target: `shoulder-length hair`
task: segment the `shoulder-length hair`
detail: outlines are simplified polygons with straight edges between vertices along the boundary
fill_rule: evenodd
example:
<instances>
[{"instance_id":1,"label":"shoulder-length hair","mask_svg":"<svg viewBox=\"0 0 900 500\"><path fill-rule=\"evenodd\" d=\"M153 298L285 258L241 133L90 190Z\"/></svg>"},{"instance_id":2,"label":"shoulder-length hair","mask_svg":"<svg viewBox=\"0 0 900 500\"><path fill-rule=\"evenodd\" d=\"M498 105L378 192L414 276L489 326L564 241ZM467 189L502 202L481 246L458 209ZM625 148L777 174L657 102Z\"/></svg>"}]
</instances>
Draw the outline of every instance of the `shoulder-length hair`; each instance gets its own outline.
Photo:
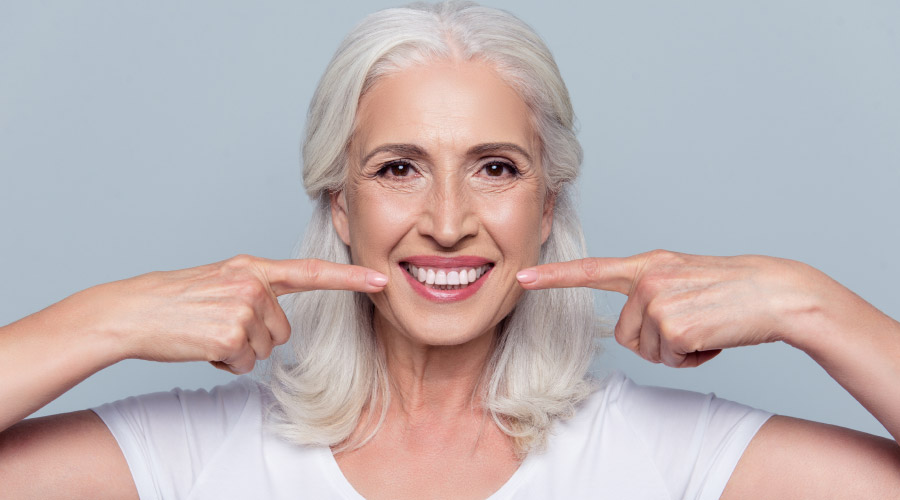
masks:
<instances>
[{"instance_id":1,"label":"shoulder-length hair","mask_svg":"<svg viewBox=\"0 0 900 500\"><path fill-rule=\"evenodd\" d=\"M540 263L582 259L586 254L582 229L575 210L573 183L580 169L582 151L575 134L574 116L568 92L549 49L528 25L507 12L464 2L449 2L434 5L420 4L377 12L364 19L342 42L319 83L309 108L305 141L302 148L304 185L316 208L295 256L350 264L349 248L337 236L331 221L330 194L342 190L347 173L349 145L361 96L381 77L410 66L440 59L475 59L488 62L527 103L541 141L548 194L556 199L551 235L541 248ZM274 424L284 437L296 443L334 446L339 451L361 446L379 430L390 400L389 380L383 353L377 343L372 326L373 304L365 294L345 291L315 291L284 296L281 301L293 328L292 339L270 364L268 382L274 397ZM519 456L544 447L553 421L573 415L576 404L592 391L588 370L596 348L597 327L591 292L586 289L556 289L526 292L511 314L503 320L477 399L503 431L513 438ZM363 413L370 417L363 427L372 431L351 439Z\"/></svg>"}]
</instances>

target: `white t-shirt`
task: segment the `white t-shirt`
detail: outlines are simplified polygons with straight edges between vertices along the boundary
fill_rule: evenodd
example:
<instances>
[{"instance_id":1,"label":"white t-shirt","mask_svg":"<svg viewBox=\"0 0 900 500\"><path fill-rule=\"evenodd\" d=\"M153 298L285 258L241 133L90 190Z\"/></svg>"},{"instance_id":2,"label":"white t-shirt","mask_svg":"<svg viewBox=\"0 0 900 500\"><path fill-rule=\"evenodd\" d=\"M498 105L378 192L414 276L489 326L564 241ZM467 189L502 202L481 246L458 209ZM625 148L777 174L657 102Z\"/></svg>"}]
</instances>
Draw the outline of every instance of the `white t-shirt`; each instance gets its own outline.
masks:
<instances>
[{"instance_id":1,"label":"white t-shirt","mask_svg":"<svg viewBox=\"0 0 900 500\"><path fill-rule=\"evenodd\" d=\"M545 452L528 456L513 475L490 499L602 498L607 499L718 499L745 447L770 414L709 395L664 388L639 386L617 372L606 379L599 390L581 404L574 418L557 423ZM342 474L329 448L289 444L263 426L268 393L253 380L243 377L209 392L176 390L123 399L94 409L113 433L128 463L141 499L212 499L235 498L284 499L362 499Z\"/></svg>"}]
</instances>

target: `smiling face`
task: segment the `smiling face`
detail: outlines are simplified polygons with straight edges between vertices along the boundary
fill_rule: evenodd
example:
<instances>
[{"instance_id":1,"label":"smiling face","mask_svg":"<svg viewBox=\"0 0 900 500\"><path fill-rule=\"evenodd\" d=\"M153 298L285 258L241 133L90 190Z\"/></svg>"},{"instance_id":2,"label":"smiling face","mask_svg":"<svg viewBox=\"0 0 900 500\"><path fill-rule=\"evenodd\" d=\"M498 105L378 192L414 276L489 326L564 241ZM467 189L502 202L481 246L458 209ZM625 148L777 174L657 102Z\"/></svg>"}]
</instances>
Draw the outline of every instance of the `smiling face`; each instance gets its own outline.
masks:
<instances>
[{"instance_id":1,"label":"smiling face","mask_svg":"<svg viewBox=\"0 0 900 500\"><path fill-rule=\"evenodd\" d=\"M349 150L349 171L345 191L332 196L333 222L341 238L350 247L352 262L388 274L389 282L383 292L370 295L376 307L375 325L381 330L387 329L416 343L431 345L459 345L494 332L497 324L508 315L523 292L515 278L516 272L538 262L540 247L550 233L553 205L548 201L540 158L540 143L524 101L485 62L453 60L417 66L381 78L360 100L357 125Z\"/></svg>"}]
</instances>

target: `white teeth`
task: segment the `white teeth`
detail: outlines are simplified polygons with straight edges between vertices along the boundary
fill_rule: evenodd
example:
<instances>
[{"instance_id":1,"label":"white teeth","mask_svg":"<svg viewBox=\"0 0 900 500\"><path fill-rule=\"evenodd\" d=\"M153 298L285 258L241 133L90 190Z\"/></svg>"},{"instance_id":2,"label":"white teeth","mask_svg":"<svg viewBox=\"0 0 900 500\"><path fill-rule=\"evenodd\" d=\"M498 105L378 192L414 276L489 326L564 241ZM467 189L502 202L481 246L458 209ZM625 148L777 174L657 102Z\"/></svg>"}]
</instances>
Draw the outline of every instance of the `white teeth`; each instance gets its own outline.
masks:
<instances>
[{"instance_id":1,"label":"white teeth","mask_svg":"<svg viewBox=\"0 0 900 500\"><path fill-rule=\"evenodd\" d=\"M478 279L492 267L491 265L485 265L474 268L464 269L449 271L442 269L428 269L424 267L419 267L407 263L406 268L410 275L420 282L440 290L454 290L464 288Z\"/></svg>"}]
</instances>

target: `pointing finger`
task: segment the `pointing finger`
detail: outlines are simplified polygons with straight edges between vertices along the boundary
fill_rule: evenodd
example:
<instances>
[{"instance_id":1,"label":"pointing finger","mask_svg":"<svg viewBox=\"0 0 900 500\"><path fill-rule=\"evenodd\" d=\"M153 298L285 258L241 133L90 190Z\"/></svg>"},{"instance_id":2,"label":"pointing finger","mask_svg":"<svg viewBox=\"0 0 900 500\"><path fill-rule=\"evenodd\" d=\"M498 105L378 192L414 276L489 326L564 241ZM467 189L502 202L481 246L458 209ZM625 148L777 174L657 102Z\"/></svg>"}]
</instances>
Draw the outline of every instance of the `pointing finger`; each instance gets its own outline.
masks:
<instances>
[{"instance_id":1,"label":"pointing finger","mask_svg":"<svg viewBox=\"0 0 900 500\"><path fill-rule=\"evenodd\" d=\"M331 290L347 290L371 293L382 291L387 282L387 276L376 271L360 266L340 264L317 259L290 259L286 260L262 260L262 268L273 291L277 295L320 289Z\"/></svg>"},{"instance_id":2,"label":"pointing finger","mask_svg":"<svg viewBox=\"0 0 900 500\"><path fill-rule=\"evenodd\" d=\"M588 287L604 290L613 291L628 295L631 291L633 282L638 272L640 264L638 256L622 258L588 258L564 262L546 264L524 269L517 274L517 278L522 286L527 289L536 289L574 287Z\"/></svg>"}]
</instances>

